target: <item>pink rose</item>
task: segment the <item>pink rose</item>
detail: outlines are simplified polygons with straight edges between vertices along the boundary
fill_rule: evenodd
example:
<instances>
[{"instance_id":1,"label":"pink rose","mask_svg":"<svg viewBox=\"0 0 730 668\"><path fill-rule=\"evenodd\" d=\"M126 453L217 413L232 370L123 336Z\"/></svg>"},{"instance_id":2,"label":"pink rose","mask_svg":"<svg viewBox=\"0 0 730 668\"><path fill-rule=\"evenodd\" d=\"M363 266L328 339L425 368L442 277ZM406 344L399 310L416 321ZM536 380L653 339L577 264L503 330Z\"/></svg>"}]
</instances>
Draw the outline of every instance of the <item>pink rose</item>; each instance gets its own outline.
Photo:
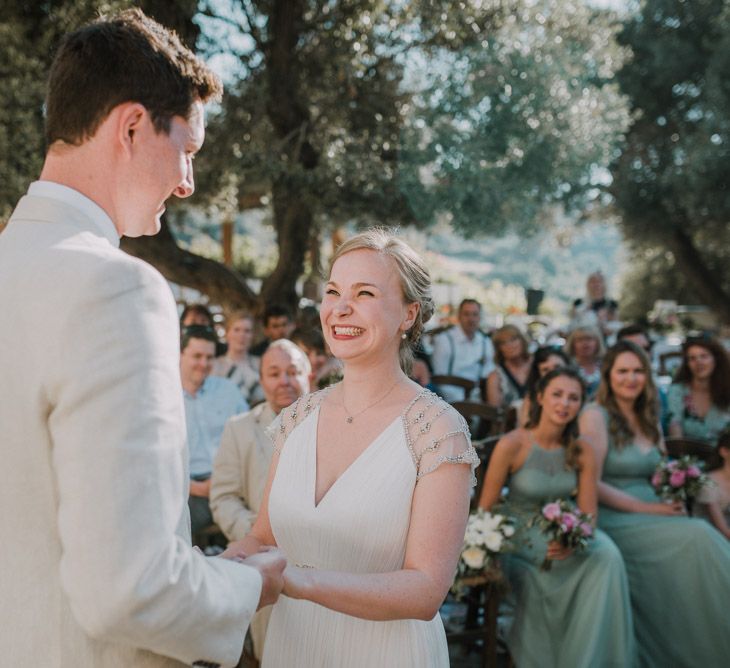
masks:
<instances>
[{"instance_id":1,"label":"pink rose","mask_svg":"<svg viewBox=\"0 0 730 668\"><path fill-rule=\"evenodd\" d=\"M561 528L565 531L570 531L579 523L575 515L569 512L563 514L561 521Z\"/></svg>"},{"instance_id":2,"label":"pink rose","mask_svg":"<svg viewBox=\"0 0 730 668\"><path fill-rule=\"evenodd\" d=\"M583 536L588 538L592 536L593 534L593 528L591 524L584 522L585 523L581 523L580 528L582 532Z\"/></svg>"},{"instance_id":3,"label":"pink rose","mask_svg":"<svg viewBox=\"0 0 730 668\"><path fill-rule=\"evenodd\" d=\"M688 477L693 478L698 478L701 476L701 472L699 468L694 465L692 465L688 468L686 473Z\"/></svg>"},{"instance_id":4,"label":"pink rose","mask_svg":"<svg viewBox=\"0 0 730 668\"><path fill-rule=\"evenodd\" d=\"M677 488L682 487L685 482L686 476L685 471L681 470L674 470L670 476L670 482L671 486Z\"/></svg>"},{"instance_id":5,"label":"pink rose","mask_svg":"<svg viewBox=\"0 0 730 668\"><path fill-rule=\"evenodd\" d=\"M561 511L559 503L554 502L547 504L543 507L542 513L545 518L550 521L554 521L558 520L561 516Z\"/></svg>"},{"instance_id":6,"label":"pink rose","mask_svg":"<svg viewBox=\"0 0 730 668\"><path fill-rule=\"evenodd\" d=\"M651 481L652 485L656 488L661 486L662 484L663 476L661 471L656 471L653 475Z\"/></svg>"}]
</instances>

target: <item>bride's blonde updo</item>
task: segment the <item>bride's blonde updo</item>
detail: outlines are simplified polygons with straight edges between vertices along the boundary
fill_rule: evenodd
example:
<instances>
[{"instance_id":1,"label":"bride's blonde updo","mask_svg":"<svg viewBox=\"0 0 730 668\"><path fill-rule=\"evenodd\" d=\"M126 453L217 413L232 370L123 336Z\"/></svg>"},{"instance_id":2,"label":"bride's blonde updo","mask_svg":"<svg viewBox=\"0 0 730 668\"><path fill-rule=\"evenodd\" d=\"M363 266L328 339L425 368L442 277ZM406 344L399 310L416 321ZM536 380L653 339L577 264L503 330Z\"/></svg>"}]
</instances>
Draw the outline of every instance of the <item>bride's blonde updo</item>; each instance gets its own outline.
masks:
<instances>
[{"instance_id":1,"label":"bride's blonde updo","mask_svg":"<svg viewBox=\"0 0 730 668\"><path fill-rule=\"evenodd\" d=\"M415 322L407 333L407 337L401 341L399 352L401 366L406 373L410 372L413 359L413 348L420 338L426 324L433 314L434 310L430 275L423 260L411 247L388 230L381 228L372 228L350 238L341 244L332 256L329 267L330 275L334 264L342 256L352 251L364 249L376 251L393 259L400 279L404 302L408 304L415 303L419 306Z\"/></svg>"}]
</instances>

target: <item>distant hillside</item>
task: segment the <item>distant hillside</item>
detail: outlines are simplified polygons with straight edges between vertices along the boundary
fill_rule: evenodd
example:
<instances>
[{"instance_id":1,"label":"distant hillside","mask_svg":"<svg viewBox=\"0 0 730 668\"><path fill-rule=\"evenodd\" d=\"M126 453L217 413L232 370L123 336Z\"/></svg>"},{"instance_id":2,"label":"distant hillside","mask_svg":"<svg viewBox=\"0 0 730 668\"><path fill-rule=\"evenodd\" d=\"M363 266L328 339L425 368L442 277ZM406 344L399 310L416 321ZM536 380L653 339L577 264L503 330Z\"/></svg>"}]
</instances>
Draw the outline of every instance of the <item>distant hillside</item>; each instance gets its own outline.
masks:
<instances>
[{"instance_id":1,"label":"distant hillside","mask_svg":"<svg viewBox=\"0 0 730 668\"><path fill-rule=\"evenodd\" d=\"M609 224L587 223L576 227L562 228L556 232L545 232L529 238L521 238L512 234L499 238L465 240L452 232L446 231L425 235L425 249L443 257L449 268L470 277L486 287L497 280L503 284L544 290L546 299L563 304L563 310L567 310L574 299L583 295L587 274L600 269L605 274L611 294L617 294L620 274L623 270L626 256L617 227Z\"/></svg>"},{"instance_id":2,"label":"distant hillside","mask_svg":"<svg viewBox=\"0 0 730 668\"><path fill-rule=\"evenodd\" d=\"M465 296L473 296L481 300L494 314L525 309L524 288L535 288L545 290L545 306L555 314L566 313L574 299L584 294L586 275L598 269L604 272L612 295L618 294L619 278L625 263L625 253L618 230L612 224L586 223L577 226L564 222L552 230L527 238L521 238L513 234L501 238L465 239L444 225L425 233L404 228L401 233L414 246L427 254L430 269L437 287L435 296L439 304L456 303ZM252 211L237 217L234 253L237 263L255 276L265 275L274 265L276 252L275 235L264 211ZM182 245L194 251L216 259L221 258L219 225L209 223L201 213L191 212L176 221L175 234ZM323 242L324 261L330 252L329 242Z\"/></svg>"}]
</instances>

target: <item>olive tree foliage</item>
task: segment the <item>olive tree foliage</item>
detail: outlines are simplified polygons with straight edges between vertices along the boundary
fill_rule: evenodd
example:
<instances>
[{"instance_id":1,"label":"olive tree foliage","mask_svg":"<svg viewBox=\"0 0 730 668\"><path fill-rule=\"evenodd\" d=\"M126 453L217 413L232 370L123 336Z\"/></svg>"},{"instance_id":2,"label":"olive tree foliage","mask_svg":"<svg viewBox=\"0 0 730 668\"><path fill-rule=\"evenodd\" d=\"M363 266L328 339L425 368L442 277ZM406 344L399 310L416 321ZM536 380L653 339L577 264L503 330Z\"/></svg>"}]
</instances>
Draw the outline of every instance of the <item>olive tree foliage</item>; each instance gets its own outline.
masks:
<instances>
[{"instance_id":1,"label":"olive tree foliage","mask_svg":"<svg viewBox=\"0 0 730 668\"><path fill-rule=\"evenodd\" d=\"M376 0L240 0L205 4L202 20L208 22L209 34L217 29L242 43L237 52L241 77L232 85L219 113L210 119L208 145L200 161L201 189L222 212L264 204L270 205L279 248L279 261L262 286L261 300L296 303L295 282L303 272L306 250L316 245L320 232L346 223L397 225L419 223L401 190L398 176L402 163L400 139L412 92L405 81L409 53L418 48L431 55L476 43L502 20L502 2L427 0L408 2ZM209 57L222 50L229 53L234 49L230 42L203 39L199 46Z\"/></svg>"},{"instance_id":2,"label":"olive tree foliage","mask_svg":"<svg viewBox=\"0 0 730 668\"><path fill-rule=\"evenodd\" d=\"M101 2L90 0L67 2L56 0L40 3L0 0L0 88L3 92L3 100L0 109L0 221L6 221L19 197L26 191L29 181L37 177L42 165L44 151L43 128L43 104L46 76L54 49L63 34L94 17L98 12L122 6L120 2Z\"/></svg>"},{"instance_id":3,"label":"olive tree foliage","mask_svg":"<svg viewBox=\"0 0 730 668\"><path fill-rule=\"evenodd\" d=\"M209 110L207 143L196 161L196 196L176 207L180 215L192 205L205 208L218 223L249 207L267 207L277 236L279 261L258 295L252 294L238 273L180 248L168 225L154 238L125 240L122 247L157 266L168 279L201 289L222 306L253 305L256 300L296 304L295 283L304 271L306 255L321 233L344 223L428 225L445 211L463 232L492 233L513 226L526 230L537 223L544 204L583 204L593 190L624 121L620 100L608 81L622 54L612 45L611 15L586 9L579 0L268 0L149 1L134 3L179 33L206 58L225 57L231 64L223 103ZM0 159L9 162L0 205L7 212L38 172L42 154L42 79L60 35L89 19L102 6L98 0L49 1L26 8L30 3L4 3L7 39L0 41L3 83L17 91L0 123ZM106 8L133 4L104 2Z\"/></svg>"},{"instance_id":4,"label":"olive tree foliage","mask_svg":"<svg viewBox=\"0 0 730 668\"><path fill-rule=\"evenodd\" d=\"M618 142L628 122L627 106L612 78L624 55L613 40L618 26L614 15L589 9L582 0L539 0L535 2L510 2L510 10L496 30L458 52L445 55L437 67L423 75L424 89L413 100L412 110L405 128L405 164L412 169L403 172L401 181L418 217L424 221L445 217L464 234L499 234L508 230L531 231L541 224L550 205L582 210L599 196L610 161L616 156Z\"/></svg>"},{"instance_id":5,"label":"olive tree foliage","mask_svg":"<svg viewBox=\"0 0 730 668\"><path fill-rule=\"evenodd\" d=\"M634 116L621 157L614 165L612 191L622 215L624 233L637 249L635 264L641 265L655 248L673 275L667 285L655 285L651 299L672 298L672 281L680 281L683 296L710 306L726 323L730 321L730 5L725 0L647 0L625 24L619 40L630 48L633 54L617 75L623 92L629 97ZM649 293L637 267L636 280L629 282L627 288Z\"/></svg>"}]
</instances>

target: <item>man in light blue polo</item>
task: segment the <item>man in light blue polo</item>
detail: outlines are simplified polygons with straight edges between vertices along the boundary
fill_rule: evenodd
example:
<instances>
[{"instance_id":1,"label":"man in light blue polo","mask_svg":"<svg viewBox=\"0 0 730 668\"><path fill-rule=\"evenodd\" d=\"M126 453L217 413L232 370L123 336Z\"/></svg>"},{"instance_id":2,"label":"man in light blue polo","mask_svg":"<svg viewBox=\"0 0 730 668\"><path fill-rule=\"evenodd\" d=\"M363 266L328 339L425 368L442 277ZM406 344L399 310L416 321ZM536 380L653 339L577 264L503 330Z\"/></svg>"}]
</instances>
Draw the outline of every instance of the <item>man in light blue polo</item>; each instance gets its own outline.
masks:
<instances>
[{"instance_id":1,"label":"man in light blue polo","mask_svg":"<svg viewBox=\"0 0 730 668\"><path fill-rule=\"evenodd\" d=\"M180 367L185 410L190 466L190 490L189 503L193 538L213 521L209 505L210 483L214 457L219 447L224 426L230 417L248 411L249 407L235 384L228 380L210 375L216 350L216 336L213 329L205 326L193 325L182 329Z\"/></svg>"}]
</instances>

